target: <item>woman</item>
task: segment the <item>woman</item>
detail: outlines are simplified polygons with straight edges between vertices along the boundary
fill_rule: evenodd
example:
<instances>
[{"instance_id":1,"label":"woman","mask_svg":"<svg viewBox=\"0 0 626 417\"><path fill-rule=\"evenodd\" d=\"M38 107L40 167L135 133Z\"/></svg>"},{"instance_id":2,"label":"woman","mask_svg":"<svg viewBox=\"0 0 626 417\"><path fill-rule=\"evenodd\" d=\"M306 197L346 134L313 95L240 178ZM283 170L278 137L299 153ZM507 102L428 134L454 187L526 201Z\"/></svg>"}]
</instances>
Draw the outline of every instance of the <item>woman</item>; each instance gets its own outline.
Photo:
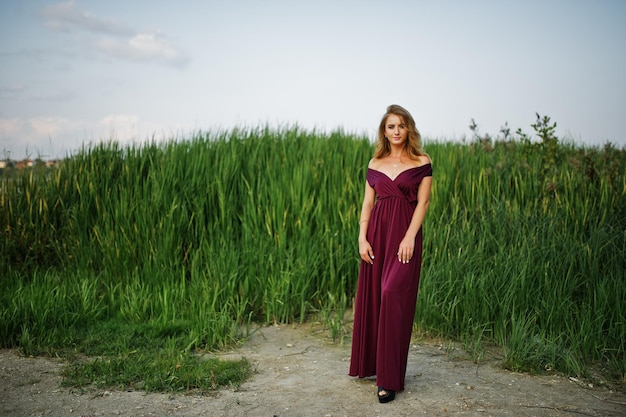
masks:
<instances>
[{"instance_id":1,"label":"woman","mask_svg":"<svg viewBox=\"0 0 626 417\"><path fill-rule=\"evenodd\" d=\"M432 181L432 169L430 160L421 147L420 136L411 113L400 106L390 105L379 126L378 148L368 166L364 196L360 218L359 249L361 261L356 297L352 351L349 375L361 378L376 375L379 402L384 403L394 400L396 391L404 390L404 382L418 290L422 257L422 225L428 208Z\"/></svg>"}]
</instances>

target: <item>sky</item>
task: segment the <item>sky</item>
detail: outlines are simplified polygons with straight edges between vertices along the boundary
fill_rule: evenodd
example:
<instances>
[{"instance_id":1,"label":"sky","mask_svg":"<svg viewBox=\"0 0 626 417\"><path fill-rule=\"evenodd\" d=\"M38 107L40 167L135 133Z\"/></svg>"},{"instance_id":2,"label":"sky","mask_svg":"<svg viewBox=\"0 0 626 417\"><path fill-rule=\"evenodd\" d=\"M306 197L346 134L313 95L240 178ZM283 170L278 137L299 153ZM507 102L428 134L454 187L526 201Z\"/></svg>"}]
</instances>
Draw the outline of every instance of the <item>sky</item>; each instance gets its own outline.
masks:
<instances>
[{"instance_id":1,"label":"sky","mask_svg":"<svg viewBox=\"0 0 626 417\"><path fill-rule=\"evenodd\" d=\"M480 134L498 135L505 122L513 133L519 128L530 135L537 114L552 118L558 138L587 146L602 146L608 142L626 149L626 46L626 1L620 0L456 0L372 1L333 0L181 1L139 0L76 1L0 0L0 158L63 158L90 144L114 140L125 146L164 140L185 140L195 133L267 126L280 128L294 126L323 133L339 130L373 138L388 104L400 104L413 114L427 150L429 141L471 140L470 120L475 120Z\"/></svg>"}]
</instances>

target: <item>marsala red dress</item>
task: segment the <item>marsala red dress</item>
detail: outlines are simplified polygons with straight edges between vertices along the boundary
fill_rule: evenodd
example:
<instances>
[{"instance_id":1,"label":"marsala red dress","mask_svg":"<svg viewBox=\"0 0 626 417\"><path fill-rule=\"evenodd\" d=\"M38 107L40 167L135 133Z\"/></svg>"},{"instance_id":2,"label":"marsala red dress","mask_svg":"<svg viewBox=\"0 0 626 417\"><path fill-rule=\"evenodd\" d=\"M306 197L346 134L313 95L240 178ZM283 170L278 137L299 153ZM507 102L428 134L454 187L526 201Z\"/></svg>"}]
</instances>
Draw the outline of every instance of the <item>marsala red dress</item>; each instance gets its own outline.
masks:
<instances>
[{"instance_id":1,"label":"marsala red dress","mask_svg":"<svg viewBox=\"0 0 626 417\"><path fill-rule=\"evenodd\" d=\"M352 350L349 375L361 378L376 375L377 386L396 391L403 390L411 335L417 298L422 258L422 232L421 227L416 237L414 254L409 263L404 264L398 260L397 251L411 221L417 202L418 187L424 177L433 175L431 163L403 171L393 180L384 173L370 168L367 172L366 179L376 192L376 200L368 224L367 239L372 247L374 255L373 265L361 260L355 305Z\"/></svg>"}]
</instances>

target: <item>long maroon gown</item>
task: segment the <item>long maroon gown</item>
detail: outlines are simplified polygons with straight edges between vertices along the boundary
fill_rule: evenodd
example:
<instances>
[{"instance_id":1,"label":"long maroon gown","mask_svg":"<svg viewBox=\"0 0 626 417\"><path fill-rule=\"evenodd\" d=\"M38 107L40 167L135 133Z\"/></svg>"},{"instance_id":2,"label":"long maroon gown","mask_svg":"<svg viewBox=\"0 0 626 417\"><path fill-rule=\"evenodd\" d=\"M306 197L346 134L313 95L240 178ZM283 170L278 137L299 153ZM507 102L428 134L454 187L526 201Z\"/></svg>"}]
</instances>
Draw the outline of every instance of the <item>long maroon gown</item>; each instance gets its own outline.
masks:
<instances>
[{"instance_id":1,"label":"long maroon gown","mask_svg":"<svg viewBox=\"0 0 626 417\"><path fill-rule=\"evenodd\" d=\"M407 264L398 261L397 251L411 221L417 202L418 187L423 178L432 175L431 163L403 171L393 180L384 173L370 168L367 172L366 179L376 192L376 200L368 224L367 239L372 247L374 256L373 265L361 260L355 305L352 349L349 375L361 378L376 375L377 386L392 390L403 391L411 335L417 298L422 258L422 232L421 227L416 237L414 255Z\"/></svg>"}]
</instances>

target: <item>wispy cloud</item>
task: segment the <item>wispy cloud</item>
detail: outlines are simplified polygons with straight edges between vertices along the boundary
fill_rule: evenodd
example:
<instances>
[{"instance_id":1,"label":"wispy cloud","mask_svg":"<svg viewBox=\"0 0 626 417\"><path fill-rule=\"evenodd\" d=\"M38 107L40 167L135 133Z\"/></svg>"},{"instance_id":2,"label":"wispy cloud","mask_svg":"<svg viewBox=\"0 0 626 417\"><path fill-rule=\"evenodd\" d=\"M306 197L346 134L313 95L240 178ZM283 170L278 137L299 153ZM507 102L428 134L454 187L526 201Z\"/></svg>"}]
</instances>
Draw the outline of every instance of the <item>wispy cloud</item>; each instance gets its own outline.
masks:
<instances>
[{"instance_id":1,"label":"wispy cloud","mask_svg":"<svg viewBox=\"0 0 626 417\"><path fill-rule=\"evenodd\" d=\"M145 142L151 138L150 133L157 131L158 123L142 122L137 114L114 114L103 117L99 120L75 120L62 117L55 117L51 116L24 118L17 117L5 118L0 117L0 160L9 157L16 159L39 156L47 158L61 158L87 144L105 141L114 141L123 145Z\"/></svg>"},{"instance_id":2,"label":"wispy cloud","mask_svg":"<svg viewBox=\"0 0 626 417\"><path fill-rule=\"evenodd\" d=\"M0 118L0 138L5 138L9 139L16 135L21 131L23 123L22 119L16 118Z\"/></svg>"},{"instance_id":3,"label":"wispy cloud","mask_svg":"<svg viewBox=\"0 0 626 417\"><path fill-rule=\"evenodd\" d=\"M82 9L73 0L52 5L46 6L40 12L45 27L49 29L68 32L78 29L96 33L101 33L113 35L126 36L132 35L133 31L131 27L121 22L111 19L100 18Z\"/></svg>"},{"instance_id":4,"label":"wispy cloud","mask_svg":"<svg viewBox=\"0 0 626 417\"><path fill-rule=\"evenodd\" d=\"M102 126L112 130L121 126L125 129L136 128L139 121L139 117L134 114L112 114L114 115L109 115L102 118L99 123Z\"/></svg>"},{"instance_id":5,"label":"wispy cloud","mask_svg":"<svg viewBox=\"0 0 626 417\"><path fill-rule=\"evenodd\" d=\"M74 1L69 1L43 7L40 12L44 27L54 31L70 33L83 32L90 36L86 39L89 46L105 56L135 62L152 62L177 67L184 67L190 62L190 57L183 49L169 41L167 37L159 31L140 31L121 21L99 17L83 9Z\"/></svg>"},{"instance_id":6,"label":"wispy cloud","mask_svg":"<svg viewBox=\"0 0 626 417\"><path fill-rule=\"evenodd\" d=\"M0 85L0 101L13 101L25 99L42 102L52 102L56 103L61 102L66 102L76 98L76 91L68 88L51 91L43 91L24 84L17 85Z\"/></svg>"},{"instance_id":7,"label":"wispy cloud","mask_svg":"<svg viewBox=\"0 0 626 417\"><path fill-rule=\"evenodd\" d=\"M61 102L65 102L76 99L77 95L74 90L65 89L57 91L45 93L38 93L30 95L30 99L37 101L58 103Z\"/></svg>"},{"instance_id":8,"label":"wispy cloud","mask_svg":"<svg viewBox=\"0 0 626 417\"><path fill-rule=\"evenodd\" d=\"M19 118L15 117L13 118L0 118L0 158L9 157L16 159L39 156L47 158L60 156L66 153L66 149L58 149L57 154L51 155L54 150L52 144L61 139L61 143L68 138L65 137L68 132L80 132L78 123L62 117L49 117Z\"/></svg>"},{"instance_id":9,"label":"wispy cloud","mask_svg":"<svg viewBox=\"0 0 626 417\"><path fill-rule=\"evenodd\" d=\"M189 61L188 55L170 42L158 31L154 32L149 32L139 33L127 39L112 38L102 39L96 43L96 48L104 54L118 58L133 61L151 61L158 62L163 64L182 67L187 65Z\"/></svg>"},{"instance_id":10,"label":"wispy cloud","mask_svg":"<svg viewBox=\"0 0 626 417\"><path fill-rule=\"evenodd\" d=\"M22 136L26 133L30 136L34 136L46 138L55 135L60 132L67 131L76 128L76 123L66 118L58 117L35 117L33 118L0 118L0 138L5 139L10 139Z\"/></svg>"},{"instance_id":11,"label":"wispy cloud","mask_svg":"<svg viewBox=\"0 0 626 417\"><path fill-rule=\"evenodd\" d=\"M21 84L20 85L0 86L0 100L14 100L19 97L20 97L25 93L26 89L25 85Z\"/></svg>"},{"instance_id":12,"label":"wispy cloud","mask_svg":"<svg viewBox=\"0 0 626 417\"><path fill-rule=\"evenodd\" d=\"M74 127L74 122L66 118L56 117L40 117L38 118L30 118L28 121L35 134L41 137L53 137L61 132Z\"/></svg>"}]
</instances>

